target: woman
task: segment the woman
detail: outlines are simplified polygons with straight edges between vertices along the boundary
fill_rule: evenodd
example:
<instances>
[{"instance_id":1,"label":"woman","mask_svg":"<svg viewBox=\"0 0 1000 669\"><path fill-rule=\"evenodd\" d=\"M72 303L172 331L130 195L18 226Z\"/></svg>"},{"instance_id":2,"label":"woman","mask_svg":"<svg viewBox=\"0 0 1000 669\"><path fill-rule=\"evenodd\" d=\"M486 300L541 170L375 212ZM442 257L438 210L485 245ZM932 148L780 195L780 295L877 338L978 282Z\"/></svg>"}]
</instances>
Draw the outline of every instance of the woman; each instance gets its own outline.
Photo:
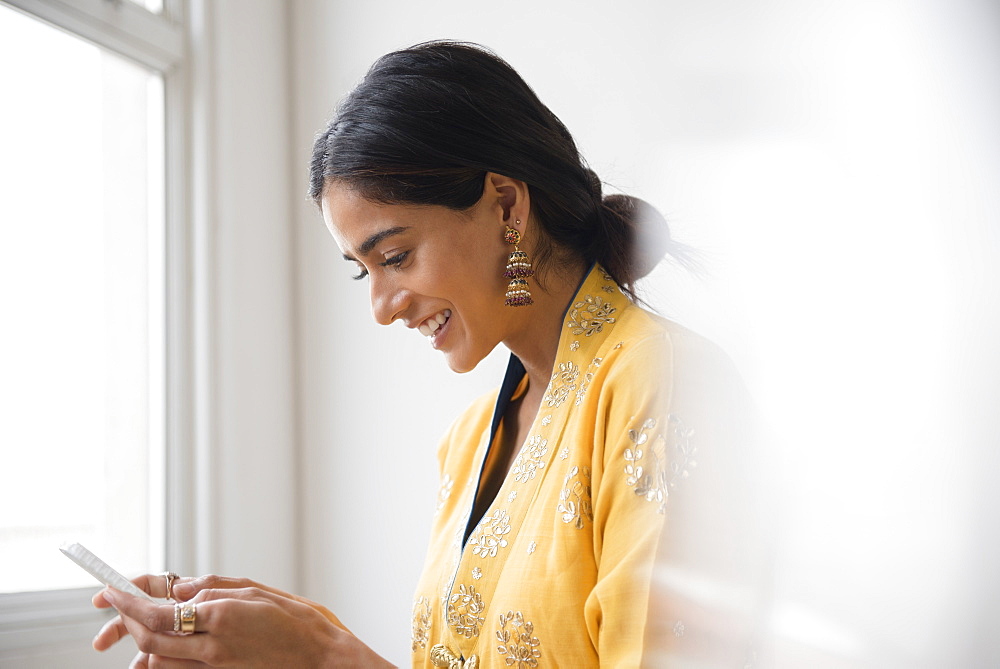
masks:
<instances>
[{"instance_id":1,"label":"woman","mask_svg":"<svg viewBox=\"0 0 1000 669\"><path fill-rule=\"evenodd\" d=\"M414 666L488 667L511 666L638 666L647 655L651 582L668 496L694 466L691 428L680 417L677 381L688 352L703 347L702 340L634 305L634 283L662 256L662 242L684 258L666 234L638 240L637 218L663 222L647 205L626 196L602 197L600 182L584 164L568 131L503 60L474 45L436 42L385 55L346 99L314 146L310 193L344 256L370 284L373 316L384 325L399 320L424 334L455 372L471 371L500 342L512 352L501 390L477 401L453 424L438 452L442 481L426 565L414 599L412 645ZM135 581L151 594L197 605L156 606L110 590L94 596L96 606L115 606L121 614L100 632L93 645L102 650L130 632L142 651L137 666L381 666L387 664L316 603L244 580L216 578L178 579L171 589L163 577L145 576Z\"/></svg>"}]
</instances>

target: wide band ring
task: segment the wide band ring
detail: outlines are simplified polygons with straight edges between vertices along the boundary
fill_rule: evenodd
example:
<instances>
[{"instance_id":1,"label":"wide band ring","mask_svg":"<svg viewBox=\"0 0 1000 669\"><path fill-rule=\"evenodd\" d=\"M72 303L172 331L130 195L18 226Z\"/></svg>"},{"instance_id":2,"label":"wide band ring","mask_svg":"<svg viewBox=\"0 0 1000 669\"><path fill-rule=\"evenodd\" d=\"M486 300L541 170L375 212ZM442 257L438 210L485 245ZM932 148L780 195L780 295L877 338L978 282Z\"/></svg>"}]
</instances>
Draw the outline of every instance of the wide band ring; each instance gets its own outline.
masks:
<instances>
[{"instance_id":1,"label":"wide band ring","mask_svg":"<svg viewBox=\"0 0 1000 669\"><path fill-rule=\"evenodd\" d=\"M173 600L174 599L172 591L173 582L178 578L178 574L168 571L161 574L165 579L166 588L165 592L166 592L165 598L169 600Z\"/></svg>"},{"instance_id":2,"label":"wide band ring","mask_svg":"<svg viewBox=\"0 0 1000 669\"><path fill-rule=\"evenodd\" d=\"M195 632L196 622L196 604L188 602L174 604L174 631L183 634L191 634Z\"/></svg>"}]
</instances>

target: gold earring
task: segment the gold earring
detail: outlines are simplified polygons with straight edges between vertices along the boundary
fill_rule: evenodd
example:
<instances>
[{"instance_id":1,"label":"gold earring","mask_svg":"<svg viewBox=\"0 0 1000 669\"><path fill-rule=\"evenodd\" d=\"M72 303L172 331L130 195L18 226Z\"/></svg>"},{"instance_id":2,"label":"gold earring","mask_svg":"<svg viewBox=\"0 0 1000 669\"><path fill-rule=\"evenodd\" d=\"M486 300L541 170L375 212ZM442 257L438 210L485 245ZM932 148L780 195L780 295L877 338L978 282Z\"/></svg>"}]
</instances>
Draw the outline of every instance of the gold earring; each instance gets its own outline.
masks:
<instances>
[{"instance_id":1,"label":"gold earring","mask_svg":"<svg viewBox=\"0 0 1000 669\"><path fill-rule=\"evenodd\" d=\"M533 303L526 279L534 274L530 261L526 252L519 250L518 245L522 239L519 231L507 226L504 236L504 241L514 246L514 251L510 253L503 277L511 279L508 285L505 298L505 305L513 307L531 305ZM521 224L518 219L515 224Z\"/></svg>"}]
</instances>

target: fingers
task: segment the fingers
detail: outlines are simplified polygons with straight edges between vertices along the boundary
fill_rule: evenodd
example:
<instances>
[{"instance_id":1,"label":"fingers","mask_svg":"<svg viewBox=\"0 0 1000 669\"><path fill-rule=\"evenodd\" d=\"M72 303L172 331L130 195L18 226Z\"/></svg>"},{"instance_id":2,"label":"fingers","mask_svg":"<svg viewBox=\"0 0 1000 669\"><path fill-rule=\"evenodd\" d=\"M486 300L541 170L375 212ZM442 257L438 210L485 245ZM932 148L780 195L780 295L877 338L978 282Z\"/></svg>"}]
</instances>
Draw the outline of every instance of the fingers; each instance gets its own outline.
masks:
<instances>
[{"instance_id":1,"label":"fingers","mask_svg":"<svg viewBox=\"0 0 1000 669\"><path fill-rule=\"evenodd\" d=\"M128 631L120 616L116 616L104 625L92 641L92 645L96 651L104 651L128 635Z\"/></svg>"},{"instance_id":2,"label":"fingers","mask_svg":"<svg viewBox=\"0 0 1000 669\"><path fill-rule=\"evenodd\" d=\"M132 579L133 583L142 590L153 597L164 599L170 594L182 599L177 591L177 587L182 584L194 580L190 577L180 577L174 576L171 582L171 591L169 594L167 589L168 581L166 574L161 573L159 574L146 574Z\"/></svg>"},{"instance_id":3,"label":"fingers","mask_svg":"<svg viewBox=\"0 0 1000 669\"><path fill-rule=\"evenodd\" d=\"M190 660L183 660L153 655L153 657L147 653L141 652L135 656L130 665L130 669L198 669L205 668L209 666L201 662Z\"/></svg>"},{"instance_id":4,"label":"fingers","mask_svg":"<svg viewBox=\"0 0 1000 669\"><path fill-rule=\"evenodd\" d=\"M122 617L134 620L150 631L160 632L173 631L174 607L170 604L158 605L108 587L103 593L104 599L117 609Z\"/></svg>"},{"instance_id":5,"label":"fingers","mask_svg":"<svg viewBox=\"0 0 1000 669\"><path fill-rule=\"evenodd\" d=\"M246 578L232 578L213 575L206 575L195 578L178 579L173 587L173 591L178 599L184 601L191 599L204 590L215 589L226 590L260 586L256 583Z\"/></svg>"},{"instance_id":6,"label":"fingers","mask_svg":"<svg viewBox=\"0 0 1000 669\"><path fill-rule=\"evenodd\" d=\"M133 660L130 669L205 669L210 666L199 661L172 658L140 652Z\"/></svg>"}]
</instances>

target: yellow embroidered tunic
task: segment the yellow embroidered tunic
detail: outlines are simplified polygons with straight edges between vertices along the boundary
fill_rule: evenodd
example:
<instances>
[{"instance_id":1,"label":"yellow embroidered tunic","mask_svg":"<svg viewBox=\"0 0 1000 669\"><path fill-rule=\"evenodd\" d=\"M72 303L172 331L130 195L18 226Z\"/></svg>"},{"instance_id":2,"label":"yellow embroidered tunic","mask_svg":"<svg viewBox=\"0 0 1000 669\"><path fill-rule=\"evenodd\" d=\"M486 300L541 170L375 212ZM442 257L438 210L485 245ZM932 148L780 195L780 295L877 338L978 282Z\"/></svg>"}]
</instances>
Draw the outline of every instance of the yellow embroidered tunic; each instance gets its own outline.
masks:
<instances>
[{"instance_id":1,"label":"yellow embroidered tunic","mask_svg":"<svg viewBox=\"0 0 1000 669\"><path fill-rule=\"evenodd\" d=\"M503 387L473 404L451 427L440 448L441 486L426 564L414 600L412 631L413 666L494 667L632 667L641 665L648 611L651 571L661 533L668 493L693 463L689 429L671 413L672 361L679 340L696 336L633 305L602 268L591 270L566 313L552 376L533 425L493 503L462 546L482 467L505 405L524 390L523 368L513 356Z\"/></svg>"}]
</instances>

